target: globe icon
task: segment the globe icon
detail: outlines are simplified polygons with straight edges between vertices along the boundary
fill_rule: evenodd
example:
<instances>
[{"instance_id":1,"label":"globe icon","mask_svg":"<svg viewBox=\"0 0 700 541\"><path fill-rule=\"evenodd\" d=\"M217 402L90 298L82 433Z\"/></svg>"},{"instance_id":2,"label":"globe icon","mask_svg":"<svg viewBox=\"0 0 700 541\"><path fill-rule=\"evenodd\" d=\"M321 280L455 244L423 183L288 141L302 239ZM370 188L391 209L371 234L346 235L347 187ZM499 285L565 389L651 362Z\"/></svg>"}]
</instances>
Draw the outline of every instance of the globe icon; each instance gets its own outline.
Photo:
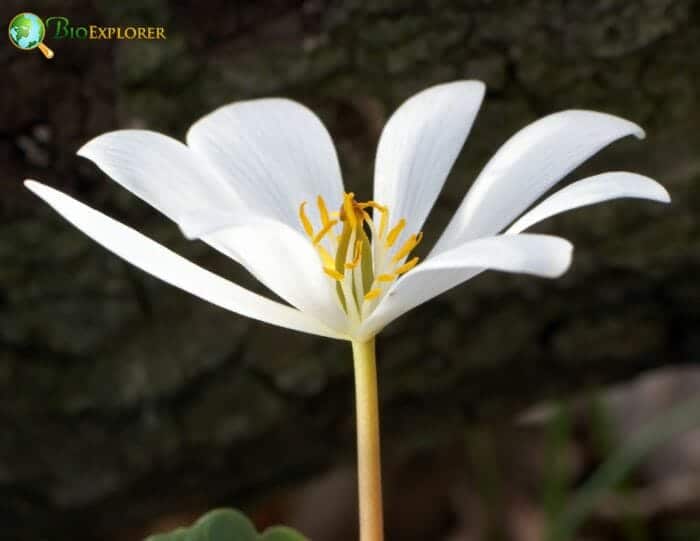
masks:
<instances>
[{"instance_id":1,"label":"globe icon","mask_svg":"<svg viewBox=\"0 0 700 541\"><path fill-rule=\"evenodd\" d=\"M24 50L31 50L38 47L47 58L53 57L53 52L42 43L45 36L45 27L41 18L32 13L25 12L17 15L10 21L8 32L10 40L17 48Z\"/></svg>"}]
</instances>

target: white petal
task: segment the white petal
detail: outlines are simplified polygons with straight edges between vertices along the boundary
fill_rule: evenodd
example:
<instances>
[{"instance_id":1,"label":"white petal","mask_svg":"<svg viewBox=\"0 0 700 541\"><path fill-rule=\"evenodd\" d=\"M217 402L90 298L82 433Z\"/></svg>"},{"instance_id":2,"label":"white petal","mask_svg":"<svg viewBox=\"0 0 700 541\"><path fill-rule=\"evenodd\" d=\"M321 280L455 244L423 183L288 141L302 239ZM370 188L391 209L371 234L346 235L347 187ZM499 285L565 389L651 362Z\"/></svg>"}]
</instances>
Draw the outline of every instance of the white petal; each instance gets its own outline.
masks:
<instances>
[{"instance_id":1,"label":"white petal","mask_svg":"<svg viewBox=\"0 0 700 541\"><path fill-rule=\"evenodd\" d=\"M389 292L364 324L362 334L369 337L380 330L387 324L409 310L488 269L514 273L527 273L552 278L558 277L567 270L570 264L573 246L563 238L544 235L523 234L521 235L487 237L468 242L458 247L429 258L404 276L393 285Z\"/></svg>"},{"instance_id":2,"label":"white petal","mask_svg":"<svg viewBox=\"0 0 700 541\"><path fill-rule=\"evenodd\" d=\"M336 152L329 134L317 116L301 104L282 98L269 98L234 103L220 108L198 120L187 133L187 142L190 148L210 163L224 180L230 184L249 208L265 216L282 221L295 228L301 230L298 214L299 205L305 200L310 202L308 208L310 216L317 218L314 201L318 195L323 196L329 208L339 208L343 194L343 185Z\"/></svg>"},{"instance_id":3,"label":"white petal","mask_svg":"<svg viewBox=\"0 0 700 541\"><path fill-rule=\"evenodd\" d=\"M239 220L245 219L248 213L233 189L220 180L217 174L200 158L183 143L162 134L145 130L120 130L101 135L88 142L78 151L79 155L91 160L102 170L119 184L145 201L185 229L201 228L200 219L213 212L235 216Z\"/></svg>"},{"instance_id":4,"label":"white petal","mask_svg":"<svg viewBox=\"0 0 700 541\"><path fill-rule=\"evenodd\" d=\"M641 175L627 172L608 172L577 181L558 191L527 212L508 228L507 233L519 233L538 222L555 215L569 210L619 198L637 198L653 200L666 203L670 202L670 197L665 188L652 179Z\"/></svg>"},{"instance_id":5,"label":"white petal","mask_svg":"<svg viewBox=\"0 0 700 541\"><path fill-rule=\"evenodd\" d=\"M487 164L467 194L452 220L433 250L434 254L447 250L465 241L499 232L536 200L555 183L588 158L615 140L632 134L640 138L644 136L643 130L634 123L608 114L591 111L571 110L549 115L525 127L508 140Z\"/></svg>"},{"instance_id":6,"label":"white petal","mask_svg":"<svg viewBox=\"0 0 700 541\"><path fill-rule=\"evenodd\" d=\"M403 234L408 235L419 231L432 207L466 139L481 104L485 90L484 84L478 81L458 81L431 87L411 97L398 108L388 121L380 137L375 163L374 200L389 207L392 224L403 217L408 221Z\"/></svg>"},{"instance_id":7,"label":"white petal","mask_svg":"<svg viewBox=\"0 0 700 541\"><path fill-rule=\"evenodd\" d=\"M304 313L256 294L224 279L194 264L130 228L56 190L35 181L28 180L24 183L33 192L51 206L66 219L94 240L130 263L170 284L211 303L236 313L279 326L322 336L341 338L338 334Z\"/></svg>"},{"instance_id":8,"label":"white petal","mask_svg":"<svg viewBox=\"0 0 700 541\"><path fill-rule=\"evenodd\" d=\"M217 230L202 238L210 244L241 263L252 275L285 300L303 312L313 316L330 327L342 332L347 324L347 318L340 308L334 281L323 273L321 261L308 238L285 224L273 220L264 219L246 225Z\"/></svg>"},{"instance_id":9,"label":"white petal","mask_svg":"<svg viewBox=\"0 0 700 541\"><path fill-rule=\"evenodd\" d=\"M329 280L321 275L320 264L307 239L298 239L285 224L262 218L243 207L232 187L221 180L219 175L204 159L182 143L159 133L142 130L123 130L105 134L93 139L80 149L79 154L93 161L117 182L156 208L177 223L188 238L202 238L243 265L258 279L278 295L296 307L311 314L316 306L322 321L338 323L342 321L334 292L326 292ZM269 261L270 255L289 258L294 250L295 257L282 266L279 259L273 263ZM306 270L313 270L313 274L305 275ZM216 233L220 229L228 230Z\"/></svg>"}]
</instances>

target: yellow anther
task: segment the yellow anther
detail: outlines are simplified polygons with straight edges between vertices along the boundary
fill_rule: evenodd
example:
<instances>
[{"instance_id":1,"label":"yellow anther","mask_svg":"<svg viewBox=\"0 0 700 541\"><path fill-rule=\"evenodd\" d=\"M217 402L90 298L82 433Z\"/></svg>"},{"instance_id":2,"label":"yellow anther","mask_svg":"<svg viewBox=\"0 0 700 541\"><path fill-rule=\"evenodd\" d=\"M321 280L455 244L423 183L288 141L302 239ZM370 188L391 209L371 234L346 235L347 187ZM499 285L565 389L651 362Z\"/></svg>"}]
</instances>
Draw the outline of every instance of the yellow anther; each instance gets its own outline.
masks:
<instances>
[{"instance_id":1,"label":"yellow anther","mask_svg":"<svg viewBox=\"0 0 700 541\"><path fill-rule=\"evenodd\" d=\"M324 200L321 195L317 195L317 204L319 211L322 223L324 227L328 225L329 221L329 214Z\"/></svg>"},{"instance_id":2,"label":"yellow anther","mask_svg":"<svg viewBox=\"0 0 700 541\"><path fill-rule=\"evenodd\" d=\"M371 200L366 202L358 204L361 209L369 208L370 207L377 210L381 215L380 222L380 226L378 234L378 238L382 238L386 230L388 219L388 209L387 207L376 202L376 201ZM365 220L370 223L372 222L368 215L365 215Z\"/></svg>"},{"instance_id":3,"label":"yellow anther","mask_svg":"<svg viewBox=\"0 0 700 541\"><path fill-rule=\"evenodd\" d=\"M359 204L359 207L363 209L370 207L378 210L383 213L387 212L387 207L384 206L372 200L362 203Z\"/></svg>"},{"instance_id":4,"label":"yellow anther","mask_svg":"<svg viewBox=\"0 0 700 541\"><path fill-rule=\"evenodd\" d=\"M362 240L356 240L354 248L354 253L352 261L345 263L345 267L349 269L355 268L360 263L362 248Z\"/></svg>"},{"instance_id":5,"label":"yellow anther","mask_svg":"<svg viewBox=\"0 0 700 541\"><path fill-rule=\"evenodd\" d=\"M343 202L343 213L345 218L353 230L357 225L357 219L355 214L355 210L353 206L354 196L354 192L349 192L351 193L346 193Z\"/></svg>"},{"instance_id":6,"label":"yellow anther","mask_svg":"<svg viewBox=\"0 0 700 541\"><path fill-rule=\"evenodd\" d=\"M336 286L340 302L347 313L349 297L355 301L376 299L382 295L384 284L392 282L415 267L419 261L418 257L411 257L411 253L422 240L424 234L420 232L409 236L400 245L395 246L407 227L406 219L401 218L390 228L390 209L375 201L357 202L353 192L348 192L343 195L342 203L338 209L330 212L322 195L316 196L319 224L316 231L306 211L306 202L302 202L299 208L299 216L304 230L309 237L321 260L323 272L332 279L341 283Z\"/></svg>"},{"instance_id":7,"label":"yellow anther","mask_svg":"<svg viewBox=\"0 0 700 541\"><path fill-rule=\"evenodd\" d=\"M325 266L324 265L323 269L326 274L330 277L337 281L342 281L344 277L345 276L333 268Z\"/></svg>"},{"instance_id":8,"label":"yellow anther","mask_svg":"<svg viewBox=\"0 0 700 541\"><path fill-rule=\"evenodd\" d=\"M317 245L326 235L337 223L336 219L327 222L321 230L313 237L312 241L314 245Z\"/></svg>"},{"instance_id":9,"label":"yellow anther","mask_svg":"<svg viewBox=\"0 0 700 541\"><path fill-rule=\"evenodd\" d=\"M307 203L306 201L301 203L299 210L299 214L300 220L307 235L313 239L314 234L312 225L305 211L305 207Z\"/></svg>"},{"instance_id":10,"label":"yellow anther","mask_svg":"<svg viewBox=\"0 0 700 541\"><path fill-rule=\"evenodd\" d=\"M415 267L419 261L419 257L415 257L410 260L401 266L394 270L395 275L401 275L409 271Z\"/></svg>"},{"instance_id":11,"label":"yellow anther","mask_svg":"<svg viewBox=\"0 0 700 541\"><path fill-rule=\"evenodd\" d=\"M406 221L403 217L389 232L387 236L386 243L386 247L392 247L406 225Z\"/></svg>"},{"instance_id":12,"label":"yellow anther","mask_svg":"<svg viewBox=\"0 0 700 541\"><path fill-rule=\"evenodd\" d=\"M386 212L381 212L380 225L378 236L379 239L383 238L387 228L389 215L388 209L386 209Z\"/></svg>"},{"instance_id":13,"label":"yellow anther","mask_svg":"<svg viewBox=\"0 0 700 541\"><path fill-rule=\"evenodd\" d=\"M396 263L408 255L421 241L423 237L422 231L417 234L411 235L407 241L403 245L392 258L392 262Z\"/></svg>"},{"instance_id":14,"label":"yellow anther","mask_svg":"<svg viewBox=\"0 0 700 541\"><path fill-rule=\"evenodd\" d=\"M381 293L381 289L372 289L364 295L364 299L367 300L371 300L378 297Z\"/></svg>"},{"instance_id":15,"label":"yellow anther","mask_svg":"<svg viewBox=\"0 0 700 541\"><path fill-rule=\"evenodd\" d=\"M335 267L335 260L327 250L322 246L318 245L316 248L321 258L324 267L333 268Z\"/></svg>"},{"instance_id":16,"label":"yellow anther","mask_svg":"<svg viewBox=\"0 0 700 541\"><path fill-rule=\"evenodd\" d=\"M378 238L378 233L376 229L375 225L371 217L365 210L361 210L361 212L363 223L367 224L371 232L372 238Z\"/></svg>"}]
</instances>

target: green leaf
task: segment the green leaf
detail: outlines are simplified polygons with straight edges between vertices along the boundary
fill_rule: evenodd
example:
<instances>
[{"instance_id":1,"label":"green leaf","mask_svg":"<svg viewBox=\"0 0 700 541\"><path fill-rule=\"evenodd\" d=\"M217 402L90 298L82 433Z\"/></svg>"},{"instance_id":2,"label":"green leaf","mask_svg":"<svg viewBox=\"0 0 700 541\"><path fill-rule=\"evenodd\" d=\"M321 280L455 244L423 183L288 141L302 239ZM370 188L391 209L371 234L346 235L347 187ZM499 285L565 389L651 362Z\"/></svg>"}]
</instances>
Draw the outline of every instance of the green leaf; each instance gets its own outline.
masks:
<instances>
[{"instance_id":1,"label":"green leaf","mask_svg":"<svg viewBox=\"0 0 700 541\"><path fill-rule=\"evenodd\" d=\"M276 526L268 529L262 534L258 534L252 522L239 511L232 509L217 509L207 513L200 518L189 528L179 528L171 532L149 536L145 541L309 541L305 537L290 528L282 526Z\"/></svg>"},{"instance_id":2,"label":"green leaf","mask_svg":"<svg viewBox=\"0 0 700 541\"><path fill-rule=\"evenodd\" d=\"M238 511L230 509L218 509L209 512L199 519L192 528L192 533L196 534L191 537L191 541L257 541L258 535L253 525L248 518Z\"/></svg>"},{"instance_id":3,"label":"green leaf","mask_svg":"<svg viewBox=\"0 0 700 541\"><path fill-rule=\"evenodd\" d=\"M258 541L308 541L305 537L290 528L283 526L276 526L267 529L258 539Z\"/></svg>"}]
</instances>

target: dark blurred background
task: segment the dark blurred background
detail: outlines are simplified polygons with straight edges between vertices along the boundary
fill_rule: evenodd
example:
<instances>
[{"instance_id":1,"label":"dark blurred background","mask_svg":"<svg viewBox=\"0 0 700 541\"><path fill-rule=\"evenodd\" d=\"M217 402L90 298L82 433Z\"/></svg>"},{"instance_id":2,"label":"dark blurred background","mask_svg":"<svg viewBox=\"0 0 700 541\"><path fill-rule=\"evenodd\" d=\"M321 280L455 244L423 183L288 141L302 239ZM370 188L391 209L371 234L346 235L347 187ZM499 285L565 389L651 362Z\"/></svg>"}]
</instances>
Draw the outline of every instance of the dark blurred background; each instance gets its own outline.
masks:
<instances>
[{"instance_id":1,"label":"dark blurred background","mask_svg":"<svg viewBox=\"0 0 700 541\"><path fill-rule=\"evenodd\" d=\"M592 108L632 119L647 129L648 139L620 141L575 172L571 179L606 170L631 170L655 177L672 192L672 206L628 200L570 212L536 228L572 239L577 249L572 270L558 281L488 273L401 318L379 337L388 540L539 540L568 513L604 465L642 429L665 426L664 415L700 390L699 214L700 208L700 1L666 0L261 1L2 1L0 21L24 11L68 17L74 24L165 26L168 40L141 42L45 40L57 55L49 62L37 51L21 52L7 42L0 48L3 82L0 109L0 539L130 541L189 522L214 505L237 506L251 514L260 528L282 520L298 527L316 541L355 540L354 430L350 351L347 344L305 336L243 319L201 302L128 266L67 225L21 186L22 178L38 178L141 230L197 262L247 286L261 290L239 267L198 243L185 242L176 227L74 154L91 137L121 127L156 129L180 138L196 118L227 101L282 94L305 103L322 117L338 146L346 183L363 198L370 198L374 148L386 117L409 95L430 85L460 78L482 79L489 87L482 111L430 219L426 234L434 240L485 161L512 133L542 115L565 108ZM627 475L598 490L581 528L559 540L696 540L700 538L700 430L676 438L657 434L652 453L623 460Z\"/></svg>"}]
</instances>

